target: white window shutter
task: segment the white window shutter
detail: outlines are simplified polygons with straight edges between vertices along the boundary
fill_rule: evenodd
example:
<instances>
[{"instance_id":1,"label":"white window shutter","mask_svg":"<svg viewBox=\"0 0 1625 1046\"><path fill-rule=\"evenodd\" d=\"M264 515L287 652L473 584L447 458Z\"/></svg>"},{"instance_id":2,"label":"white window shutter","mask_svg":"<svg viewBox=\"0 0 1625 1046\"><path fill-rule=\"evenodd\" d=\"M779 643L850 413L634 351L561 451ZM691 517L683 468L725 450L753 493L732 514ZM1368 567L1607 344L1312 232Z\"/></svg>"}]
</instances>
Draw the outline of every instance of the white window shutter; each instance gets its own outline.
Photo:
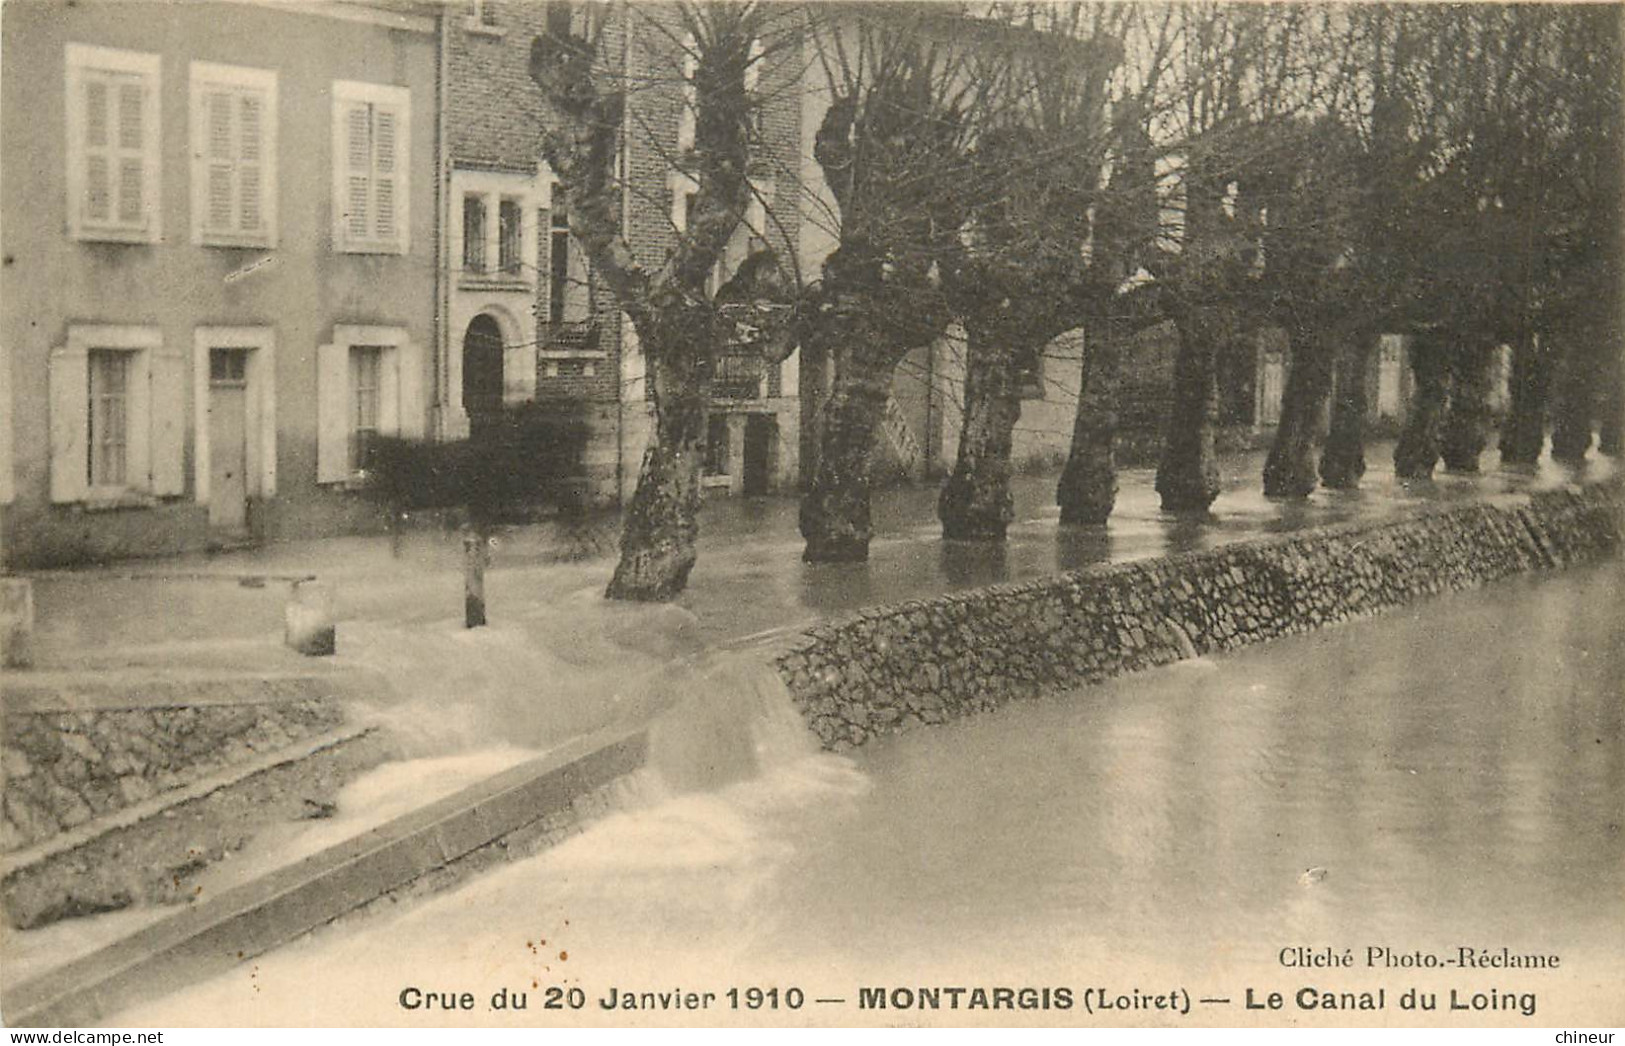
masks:
<instances>
[{"instance_id":1,"label":"white window shutter","mask_svg":"<svg viewBox=\"0 0 1625 1046\"><path fill-rule=\"evenodd\" d=\"M317 406L318 410L317 479L319 483L343 482L351 478L349 463L350 411L349 346L344 344L328 344L317 347Z\"/></svg>"},{"instance_id":2,"label":"white window shutter","mask_svg":"<svg viewBox=\"0 0 1625 1046\"><path fill-rule=\"evenodd\" d=\"M347 107L345 117L346 182L345 203L346 210L344 224L348 237L355 241L368 238L370 223L369 203L371 178L370 110L366 104L352 104Z\"/></svg>"},{"instance_id":3,"label":"white window shutter","mask_svg":"<svg viewBox=\"0 0 1625 1046\"><path fill-rule=\"evenodd\" d=\"M142 223L145 213L146 160L143 153L146 140L144 129L145 87L140 83L121 83L118 90L118 145L121 152L119 175L119 200L118 217L121 222L132 224Z\"/></svg>"},{"instance_id":4,"label":"white window shutter","mask_svg":"<svg viewBox=\"0 0 1625 1046\"><path fill-rule=\"evenodd\" d=\"M232 228L233 194L232 190L233 160L232 95L225 91L208 91L204 98L205 123L204 142L206 173L205 227L216 232L230 232Z\"/></svg>"},{"instance_id":5,"label":"white window shutter","mask_svg":"<svg viewBox=\"0 0 1625 1046\"><path fill-rule=\"evenodd\" d=\"M102 223L110 219L112 210L112 175L107 150L110 145L110 109L109 86L105 80L90 77L84 84L85 100L85 165L84 204L86 217Z\"/></svg>"},{"instance_id":6,"label":"white window shutter","mask_svg":"<svg viewBox=\"0 0 1625 1046\"><path fill-rule=\"evenodd\" d=\"M398 238L398 213L399 195L397 191L398 156L397 114L391 109L381 106L375 108L374 146L375 152L374 182L376 227L375 236L379 241L392 242Z\"/></svg>"},{"instance_id":7,"label":"white window shutter","mask_svg":"<svg viewBox=\"0 0 1625 1046\"><path fill-rule=\"evenodd\" d=\"M87 77L84 84L85 100L85 145L97 149L103 149L109 147L109 114L110 104L108 83L102 78Z\"/></svg>"},{"instance_id":8,"label":"white window shutter","mask_svg":"<svg viewBox=\"0 0 1625 1046\"><path fill-rule=\"evenodd\" d=\"M384 349L380 362L378 378L379 382L378 431L385 436L401 436L401 372L402 354L399 346Z\"/></svg>"},{"instance_id":9,"label":"white window shutter","mask_svg":"<svg viewBox=\"0 0 1625 1046\"><path fill-rule=\"evenodd\" d=\"M239 96L239 119L238 126L240 138L237 160L239 198L238 227L245 233L255 233L263 230L263 198L264 188L261 170L262 158L262 99L257 95L249 93Z\"/></svg>"},{"instance_id":10,"label":"white window shutter","mask_svg":"<svg viewBox=\"0 0 1625 1046\"><path fill-rule=\"evenodd\" d=\"M397 362L398 376L398 392L399 436L410 439L422 439L426 431L426 422L423 392L423 362L414 344L407 342L398 346L393 354Z\"/></svg>"},{"instance_id":11,"label":"white window shutter","mask_svg":"<svg viewBox=\"0 0 1625 1046\"><path fill-rule=\"evenodd\" d=\"M156 355L163 350L161 344L153 350L128 353L127 360L126 454L127 468L126 488L150 493L150 480L153 474L153 438L155 426L152 422L154 408L153 389L153 377Z\"/></svg>"},{"instance_id":12,"label":"white window shutter","mask_svg":"<svg viewBox=\"0 0 1625 1046\"><path fill-rule=\"evenodd\" d=\"M156 351L151 360L150 416L151 420L150 453L151 493L161 497L177 496L184 493L184 441L185 437L187 361L183 355Z\"/></svg>"},{"instance_id":13,"label":"white window shutter","mask_svg":"<svg viewBox=\"0 0 1625 1046\"><path fill-rule=\"evenodd\" d=\"M82 353L70 353L63 349L52 351L49 363L50 485L52 502L63 503L85 500L88 486L88 408L89 390L88 357Z\"/></svg>"}]
</instances>

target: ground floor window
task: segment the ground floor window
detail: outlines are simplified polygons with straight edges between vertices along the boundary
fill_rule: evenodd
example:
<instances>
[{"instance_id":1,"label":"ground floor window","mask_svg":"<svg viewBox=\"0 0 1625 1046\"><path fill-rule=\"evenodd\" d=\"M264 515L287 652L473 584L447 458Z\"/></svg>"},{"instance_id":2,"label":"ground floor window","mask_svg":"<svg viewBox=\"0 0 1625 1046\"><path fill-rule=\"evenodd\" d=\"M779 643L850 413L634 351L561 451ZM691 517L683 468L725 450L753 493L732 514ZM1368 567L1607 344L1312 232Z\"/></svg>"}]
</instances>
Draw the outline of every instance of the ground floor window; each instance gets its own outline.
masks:
<instances>
[{"instance_id":1,"label":"ground floor window","mask_svg":"<svg viewBox=\"0 0 1625 1046\"><path fill-rule=\"evenodd\" d=\"M352 346L349 350L352 399L349 464L353 472L366 469L370 453L379 434L380 428L382 385L381 381L382 359L387 350L382 346Z\"/></svg>"},{"instance_id":2,"label":"ground floor window","mask_svg":"<svg viewBox=\"0 0 1625 1046\"><path fill-rule=\"evenodd\" d=\"M426 429L426 415L422 393L427 363L403 327L340 324L334 326L334 342L318 347L318 483L347 483L363 480L369 457L381 436L422 437Z\"/></svg>"},{"instance_id":3,"label":"ground floor window","mask_svg":"<svg viewBox=\"0 0 1625 1046\"><path fill-rule=\"evenodd\" d=\"M131 353L119 350L93 349L88 354L89 398L89 445L87 481L92 487L125 486L128 476L128 378Z\"/></svg>"},{"instance_id":4,"label":"ground floor window","mask_svg":"<svg viewBox=\"0 0 1625 1046\"><path fill-rule=\"evenodd\" d=\"M53 503L127 503L130 498L167 497L185 492L186 360L182 354L168 350L157 327L86 324L68 326L66 343L51 350L49 363L50 485Z\"/></svg>"}]
</instances>

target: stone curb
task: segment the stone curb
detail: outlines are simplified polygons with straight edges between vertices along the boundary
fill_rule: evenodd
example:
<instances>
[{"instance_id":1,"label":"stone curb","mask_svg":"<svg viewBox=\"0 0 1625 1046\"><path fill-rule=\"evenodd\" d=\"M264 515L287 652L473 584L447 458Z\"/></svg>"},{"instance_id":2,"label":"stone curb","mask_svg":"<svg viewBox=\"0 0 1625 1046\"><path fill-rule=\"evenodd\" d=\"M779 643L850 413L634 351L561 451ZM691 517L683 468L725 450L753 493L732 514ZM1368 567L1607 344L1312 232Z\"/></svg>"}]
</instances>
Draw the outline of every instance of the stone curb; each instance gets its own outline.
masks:
<instances>
[{"instance_id":1,"label":"stone curb","mask_svg":"<svg viewBox=\"0 0 1625 1046\"><path fill-rule=\"evenodd\" d=\"M97 951L22 984L0 988L0 1011L9 1027L86 1026L113 1012L219 973L282 944L569 806L575 799L643 766L647 748L646 726L609 728L582 738L277 871L213 897Z\"/></svg>"},{"instance_id":2,"label":"stone curb","mask_svg":"<svg viewBox=\"0 0 1625 1046\"><path fill-rule=\"evenodd\" d=\"M307 673L275 671L252 674L234 670L144 669L123 670L39 671L11 675L0 688L0 700L8 713L83 711L90 710L260 704L318 699L353 700L378 693L379 679L362 670L352 669Z\"/></svg>"}]
</instances>

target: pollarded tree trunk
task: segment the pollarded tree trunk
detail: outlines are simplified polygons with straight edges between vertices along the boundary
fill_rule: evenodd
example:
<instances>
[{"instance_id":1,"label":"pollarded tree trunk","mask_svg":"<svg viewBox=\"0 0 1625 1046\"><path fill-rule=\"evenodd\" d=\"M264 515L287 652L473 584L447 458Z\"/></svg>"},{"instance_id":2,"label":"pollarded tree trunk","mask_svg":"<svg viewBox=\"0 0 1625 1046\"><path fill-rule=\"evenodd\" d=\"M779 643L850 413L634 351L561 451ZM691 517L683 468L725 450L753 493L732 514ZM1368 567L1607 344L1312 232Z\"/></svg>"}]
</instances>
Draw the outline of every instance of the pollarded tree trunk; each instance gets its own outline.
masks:
<instances>
[{"instance_id":1,"label":"pollarded tree trunk","mask_svg":"<svg viewBox=\"0 0 1625 1046\"><path fill-rule=\"evenodd\" d=\"M964 394L964 417L955 467L939 495L938 512L945 538L952 540L1002 541L1014 516L1013 497L1010 491L1012 434L1022 407L1015 381L1015 358L1027 347L994 340L997 335L979 325L967 324L966 380Z\"/></svg>"},{"instance_id":2,"label":"pollarded tree trunk","mask_svg":"<svg viewBox=\"0 0 1625 1046\"><path fill-rule=\"evenodd\" d=\"M1122 330L1108 321L1099 337L1086 338L1086 352L1069 457L1057 487L1057 502L1061 510L1060 522L1064 525L1104 526L1113 510L1117 490L1114 450Z\"/></svg>"},{"instance_id":3,"label":"pollarded tree trunk","mask_svg":"<svg viewBox=\"0 0 1625 1046\"><path fill-rule=\"evenodd\" d=\"M1267 497L1307 497L1317 485L1315 450L1330 391L1334 349L1329 333L1324 329L1300 327L1295 343L1276 436L1263 470L1263 491Z\"/></svg>"},{"instance_id":4,"label":"pollarded tree trunk","mask_svg":"<svg viewBox=\"0 0 1625 1046\"><path fill-rule=\"evenodd\" d=\"M1156 474L1155 488L1161 496L1161 507L1167 511L1206 511L1218 495L1220 487L1215 448L1215 421L1218 399L1215 362L1216 346L1224 326L1211 308L1179 308L1176 318L1181 344L1175 363L1173 400L1163 455Z\"/></svg>"},{"instance_id":5,"label":"pollarded tree trunk","mask_svg":"<svg viewBox=\"0 0 1625 1046\"><path fill-rule=\"evenodd\" d=\"M1401 435L1394 452L1395 472L1400 479L1430 478L1440 456L1439 435L1450 392L1450 372L1446 343L1436 333L1417 334L1411 341L1409 357L1414 379L1414 394Z\"/></svg>"},{"instance_id":6,"label":"pollarded tree trunk","mask_svg":"<svg viewBox=\"0 0 1625 1046\"><path fill-rule=\"evenodd\" d=\"M824 406L818 459L800 507L800 531L805 540L803 559L808 562L865 562L872 533L870 512L873 450L888 399L896 359L886 346L865 338L862 344L844 344L835 349L836 371L832 393Z\"/></svg>"},{"instance_id":7,"label":"pollarded tree trunk","mask_svg":"<svg viewBox=\"0 0 1625 1046\"><path fill-rule=\"evenodd\" d=\"M1451 394L1442 429L1441 449L1446 468L1451 472L1474 473L1479 471L1479 458L1487 443L1491 418L1489 395L1494 355L1493 346L1484 345L1480 339L1458 341L1451 354Z\"/></svg>"},{"instance_id":8,"label":"pollarded tree trunk","mask_svg":"<svg viewBox=\"0 0 1625 1046\"><path fill-rule=\"evenodd\" d=\"M701 504L701 467L704 455L709 388L704 363L684 353L650 352L649 380L653 382L656 426L651 442L644 454L636 490L624 520L620 559L606 593L607 598L640 601L669 601L682 591L696 560L697 517Z\"/></svg>"},{"instance_id":9,"label":"pollarded tree trunk","mask_svg":"<svg viewBox=\"0 0 1625 1046\"><path fill-rule=\"evenodd\" d=\"M1367 381L1371 356L1376 339L1369 333L1361 331L1338 352L1335 367L1335 387L1329 431L1320 461L1321 482L1328 488L1348 490L1357 488L1365 471L1364 444L1368 397Z\"/></svg>"},{"instance_id":10,"label":"pollarded tree trunk","mask_svg":"<svg viewBox=\"0 0 1625 1046\"><path fill-rule=\"evenodd\" d=\"M1544 446L1547 402L1551 381L1551 368L1545 349L1531 331L1520 333L1514 343L1509 388L1509 403L1507 416L1500 435L1499 446L1502 464L1531 465L1538 461Z\"/></svg>"},{"instance_id":11,"label":"pollarded tree trunk","mask_svg":"<svg viewBox=\"0 0 1625 1046\"><path fill-rule=\"evenodd\" d=\"M1593 420L1596 404L1596 387L1601 378L1593 364L1593 354L1587 351L1589 339L1595 337L1594 329L1582 327L1565 346L1558 376L1552 423L1552 455L1555 460L1572 463L1583 461L1593 439Z\"/></svg>"}]
</instances>

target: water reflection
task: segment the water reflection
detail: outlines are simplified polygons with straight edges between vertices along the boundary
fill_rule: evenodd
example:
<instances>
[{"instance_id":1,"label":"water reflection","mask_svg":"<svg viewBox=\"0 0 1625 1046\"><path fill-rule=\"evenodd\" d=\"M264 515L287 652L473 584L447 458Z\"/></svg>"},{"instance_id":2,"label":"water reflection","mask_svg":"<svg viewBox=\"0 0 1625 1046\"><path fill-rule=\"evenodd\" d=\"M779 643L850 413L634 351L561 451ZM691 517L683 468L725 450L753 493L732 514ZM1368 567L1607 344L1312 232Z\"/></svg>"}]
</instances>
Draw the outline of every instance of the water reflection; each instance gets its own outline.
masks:
<instances>
[{"instance_id":1,"label":"water reflection","mask_svg":"<svg viewBox=\"0 0 1625 1046\"><path fill-rule=\"evenodd\" d=\"M940 564L943 578L953 587L965 587L989 585L1009 580L1008 545L1004 542L990 541L986 542L942 540L940 544Z\"/></svg>"},{"instance_id":2,"label":"water reflection","mask_svg":"<svg viewBox=\"0 0 1625 1046\"><path fill-rule=\"evenodd\" d=\"M1113 554L1113 534L1109 524L1105 526L1057 526L1055 541L1056 553L1056 570L1064 572L1111 561Z\"/></svg>"},{"instance_id":3,"label":"water reflection","mask_svg":"<svg viewBox=\"0 0 1625 1046\"><path fill-rule=\"evenodd\" d=\"M1209 547L1211 533L1219 520L1213 514L1206 512L1194 512L1174 513L1162 513L1164 543L1167 554L1178 554L1200 550Z\"/></svg>"}]
</instances>

